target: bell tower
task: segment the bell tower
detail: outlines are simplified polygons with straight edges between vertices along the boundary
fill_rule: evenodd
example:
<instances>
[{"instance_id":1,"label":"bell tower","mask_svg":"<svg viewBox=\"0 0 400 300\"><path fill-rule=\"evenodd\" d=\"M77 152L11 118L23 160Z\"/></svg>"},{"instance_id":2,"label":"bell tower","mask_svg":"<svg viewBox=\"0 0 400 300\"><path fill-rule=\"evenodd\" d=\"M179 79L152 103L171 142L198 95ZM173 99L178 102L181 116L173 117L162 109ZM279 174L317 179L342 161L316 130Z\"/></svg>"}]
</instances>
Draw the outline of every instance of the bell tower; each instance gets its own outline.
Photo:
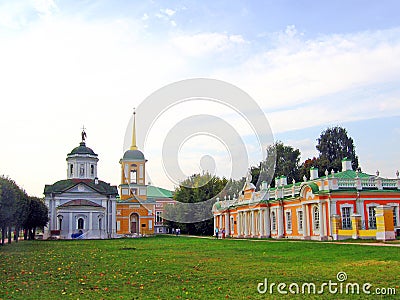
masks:
<instances>
[{"instance_id":1,"label":"bell tower","mask_svg":"<svg viewBox=\"0 0 400 300\"><path fill-rule=\"evenodd\" d=\"M144 156L144 155L138 148L136 144L136 113L134 110L133 117L132 140L130 149L125 152L122 159L120 160L121 168L121 181L120 190L121 200L125 200L131 198L135 198L131 200L147 200L147 189L145 183L145 165L147 161Z\"/></svg>"}]
</instances>

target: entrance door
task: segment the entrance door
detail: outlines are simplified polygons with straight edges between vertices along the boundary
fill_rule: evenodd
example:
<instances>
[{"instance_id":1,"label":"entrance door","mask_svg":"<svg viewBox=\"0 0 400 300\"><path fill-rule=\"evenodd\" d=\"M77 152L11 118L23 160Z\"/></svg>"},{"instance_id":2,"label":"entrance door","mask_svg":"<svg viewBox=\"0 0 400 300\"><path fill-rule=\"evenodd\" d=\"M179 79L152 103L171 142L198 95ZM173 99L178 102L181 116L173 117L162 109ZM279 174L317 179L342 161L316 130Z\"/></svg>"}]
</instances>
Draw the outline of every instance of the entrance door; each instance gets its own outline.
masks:
<instances>
[{"instance_id":1,"label":"entrance door","mask_svg":"<svg viewBox=\"0 0 400 300\"><path fill-rule=\"evenodd\" d=\"M130 231L132 234L139 233L139 218L138 214L134 213L130 215Z\"/></svg>"}]
</instances>

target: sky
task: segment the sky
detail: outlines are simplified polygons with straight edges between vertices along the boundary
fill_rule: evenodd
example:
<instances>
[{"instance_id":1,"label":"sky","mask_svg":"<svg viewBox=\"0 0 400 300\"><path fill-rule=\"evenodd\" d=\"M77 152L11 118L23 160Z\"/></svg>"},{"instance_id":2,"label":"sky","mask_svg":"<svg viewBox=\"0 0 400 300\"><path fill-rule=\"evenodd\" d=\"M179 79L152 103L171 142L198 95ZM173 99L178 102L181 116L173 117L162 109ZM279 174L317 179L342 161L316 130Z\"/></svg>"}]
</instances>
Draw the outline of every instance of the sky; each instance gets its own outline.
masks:
<instances>
[{"instance_id":1,"label":"sky","mask_svg":"<svg viewBox=\"0 0 400 300\"><path fill-rule=\"evenodd\" d=\"M301 161L318 155L314 145L321 132L330 126L344 126L354 141L360 165L365 172L372 174L379 170L382 177L393 178L400 167L400 21L398 17L399 1L129 1L68 1L34 0L0 1L0 173L12 178L31 195L42 197L44 185L66 178L66 155L79 144L82 125L87 129L87 145L99 155L98 178L117 186L120 182L120 160L126 148L131 126L133 108L139 107L148 96L159 89L175 82L192 78L210 78L224 81L241 89L251 96L265 115L275 140L279 140L301 150ZM243 115L226 105L202 99L179 103L160 113L146 139L143 151L147 160L148 181L162 187L173 189L177 182L168 181L161 151L168 132L183 120L200 114L217 116L225 120L242 139L248 156L243 163L233 156L228 133L218 136L195 134L180 144L178 156L179 166L186 176L210 167L215 174L229 177L233 165L242 164L244 174L247 167L260 161L263 155L251 126L252 120L243 120ZM137 122L141 123L147 116L137 114ZM158 104L153 109L158 112Z\"/></svg>"}]
</instances>

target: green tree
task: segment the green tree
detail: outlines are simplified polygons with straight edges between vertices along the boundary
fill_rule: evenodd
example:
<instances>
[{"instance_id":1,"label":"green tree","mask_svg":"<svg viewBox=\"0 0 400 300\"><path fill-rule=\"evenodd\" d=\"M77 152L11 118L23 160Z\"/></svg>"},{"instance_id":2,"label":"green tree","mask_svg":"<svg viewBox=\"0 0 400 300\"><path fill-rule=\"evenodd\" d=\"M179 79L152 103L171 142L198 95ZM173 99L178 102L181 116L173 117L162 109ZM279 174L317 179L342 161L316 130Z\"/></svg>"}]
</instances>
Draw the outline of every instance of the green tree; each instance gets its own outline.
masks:
<instances>
[{"instance_id":1,"label":"green tree","mask_svg":"<svg viewBox=\"0 0 400 300\"><path fill-rule=\"evenodd\" d=\"M29 197L29 211L24 223L23 224L24 228L28 234L29 239L34 239L36 228L40 227L41 228L47 225L48 221L49 221L48 216L48 208L44 203L42 199L35 197Z\"/></svg>"},{"instance_id":2,"label":"green tree","mask_svg":"<svg viewBox=\"0 0 400 300\"><path fill-rule=\"evenodd\" d=\"M299 180L303 181L303 177L306 176L306 178L309 178L310 176L310 171L311 167L321 168L319 167L320 163L320 159L315 157L314 156L311 160L310 158L307 159L300 165L299 170ZM320 176L322 176L320 168L319 170Z\"/></svg>"},{"instance_id":3,"label":"green tree","mask_svg":"<svg viewBox=\"0 0 400 300\"><path fill-rule=\"evenodd\" d=\"M319 168L320 176L327 168L329 172L332 168L336 171L341 171L341 160L346 157L352 160L352 167L355 171L358 167L358 157L355 152L355 148L353 138L349 137L346 129L339 126L335 127L331 127L322 132L320 136L317 140L317 145L316 147L320 154L319 157Z\"/></svg>"},{"instance_id":4,"label":"green tree","mask_svg":"<svg viewBox=\"0 0 400 300\"><path fill-rule=\"evenodd\" d=\"M287 145L284 145L281 141L277 141L273 146L269 146L274 148L276 157L275 167L267 160L265 164L265 169L273 167L275 169L274 173L265 172L265 174L272 174L276 177L283 175L287 177L288 183L291 183L294 178L296 181L300 181L299 163L301 154L299 149L295 149L291 146ZM271 181L271 186L274 187L275 185L275 181L268 178L263 178L266 182ZM271 149L267 149L267 153L271 151Z\"/></svg>"},{"instance_id":5,"label":"green tree","mask_svg":"<svg viewBox=\"0 0 400 300\"><path fill-rule=\"evenodd\" d=\"M164 215L164 219L169 220L178 220L181 222L171 221L167 221L168 226L171 228L180 228L182 233L204 235L211 235L213 232L213 221L210 217L212 206L215 202L217 197L223 197L226 192L224 189L228 182L225 178L220 178L207 173L203 174L195 174L184 180L175 191L174 200L179 201L174 205L168 206L165 211ZM199 220L202 219L205 221L194 223L189 222L193 219ZM188 203L192 203L190 210L186 204ZM212 198L213 201L203 202ZM201 203L201 205L196 205L196 203Z\"/></svg>"},{"instance_id":6,"label":"green tree","mask_svg":"<svg viewBox=\"0 0 400 300\"><path fill-rule=\"evenodd\" d=\"M17 197L17 191L15 188L16 185L14 181L7 177L1 176L0 179L0 227L2 232L1 243L4 246L5 239L8 234L8 242L11 243L11 227L14 222L14 216L17 209L16 201Z\"/></svg>"}]
</instances>

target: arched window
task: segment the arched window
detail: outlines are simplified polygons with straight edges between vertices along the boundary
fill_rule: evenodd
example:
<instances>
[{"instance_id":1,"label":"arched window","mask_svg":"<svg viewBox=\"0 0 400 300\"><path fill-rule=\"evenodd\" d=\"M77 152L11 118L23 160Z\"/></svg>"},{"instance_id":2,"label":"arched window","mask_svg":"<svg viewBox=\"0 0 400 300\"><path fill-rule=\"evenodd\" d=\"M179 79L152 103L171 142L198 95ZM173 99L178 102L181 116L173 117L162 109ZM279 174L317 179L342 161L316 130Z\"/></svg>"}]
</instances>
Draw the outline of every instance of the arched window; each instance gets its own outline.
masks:
<instances>
[{"instance_id":1,"label":"arched window","mask_svg":"<svg viewBox=\"0 0 400 300\"><path fill-rule=\"evenodd\" d=\"M73 176L73 164L70 164L70 176Z\"/></svg>"},{"instance_id":2,"label":"arched window","mask_svg":"<svg viewBox=\"0 0 400 300\"><path fill-rule=\"evenodd\" d=\"M58 230L62 230L62 216L59 216L58 219L58 226L59 224L58 229Z\"/></svg>"},{"instance_id":3,"label":"arched window","mask_svg":"<svg viewBox=\"0 0 400 300\"><path fill-rule=\"evenodd\" d=\"M84 229L84 219L83 218L79 218L78 221L78 229Z\"/></svg>"},{"instance_id":4,"label":"arched window","mask_svg":"<svg viewBox=\"0 0 400 300\"><path fill-rule=\"evenodd\" d=\"M91 170L90 173L91 171L91 176L94 176L94 165L91 165Z\"/></svg>"},{"instance_id":5,"label":"arched window","mask_svg":"<svg viewBox=\"0 0 400 300\"><path fill-rule=\"evenodd\" d=\"M274 211L273 213L272 211L271 216L272 230L276 230L276 215Z\"/></svg>"},{"instance_id":6,"label":"arched window","mask_svg":"<svg viewBox=\"0 0 400 300\"><path fill-rule=\"evenodd\" d=\"M103 219L99 218L98 223L99 231L103 230L102 229L102 220Z\"/></svg>"},{"instance_id":7,"label":"arched window","mask_svg":"<svg viewBox=\"0 0 400 300\"><path fill-rule=\"evenodd\" d=\"M320 226L319 219L319 213L320 215L319 208L316 206L314 206L313 211L313 218L314 230L319 230Z\"/></svg>"},{"instance_id":8,"label":"arched window","mask_svg":"<svg viewBox=\"0 0 400 300\"><path fill-rule=\"evenodd\" d=\"M136 184L137 182L137 166L136 164L132 164L131 166L130 177L130 182Z\"/></svg>"}]
</instances>

